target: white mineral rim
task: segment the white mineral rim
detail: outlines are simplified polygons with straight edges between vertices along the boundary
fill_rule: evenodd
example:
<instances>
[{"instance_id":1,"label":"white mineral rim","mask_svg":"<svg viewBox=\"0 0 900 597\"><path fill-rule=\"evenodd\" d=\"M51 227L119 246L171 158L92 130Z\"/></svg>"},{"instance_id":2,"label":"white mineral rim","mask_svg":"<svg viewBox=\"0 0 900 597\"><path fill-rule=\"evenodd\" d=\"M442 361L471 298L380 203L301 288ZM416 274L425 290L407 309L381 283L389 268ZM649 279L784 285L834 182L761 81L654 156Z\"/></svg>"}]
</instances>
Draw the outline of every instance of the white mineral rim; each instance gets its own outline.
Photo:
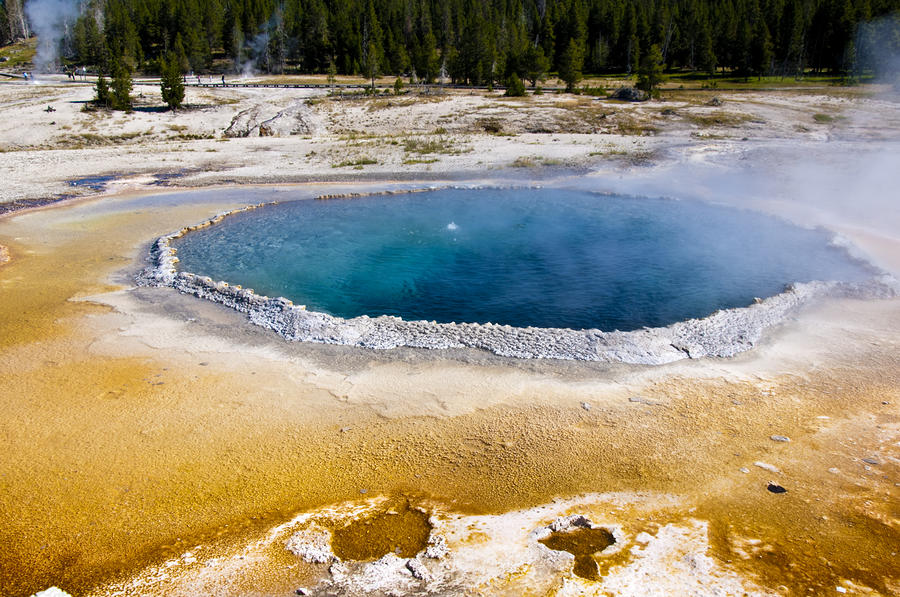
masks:
<instances>
[{"instance_id":1,"label":"white mineral rim","mask_svg":"<svg viewBox=\"0 0 900 597\"><path fill-rule=\"evenodd\" d=\"M651 524L639 533L625 533L615 513L624 505L678 510L681 505L677 497L661 494L614 493L584 495L502 514L466 515L447 511L439 504L421 504L430 511L431 545L442 545L439 557L429 556L427 549L408 559L390 553L374 561L341 561L334 556L323 525L345 523L383 507L385 497L338 504L307 512L266 532L262 538L205 561L180 558L146 569L130 580L101 587L94 595L145 594L217 594L223 586L248 588L241 579L252 579L254 567L276 556L275 551L285 550L316 568L315 577L307 578L310 594L337 594L349 597L366 597L373 594L414 595L468 595L473 587L480 587L485 595L519 594L523 587L536 594L575 595L766 595L767 591L711 555L707 522L690 518ZM574 574L572 553L550 549L538 541L552 530L563 531L586 525L610 529L617 543L594 556L600 561L615 554L618 564L607 571L599 581L583 579ZM200 545L194 551L205 552Z\"/></svg>"},{"instance_id":2,"label":"white mineral rim","mask_svg":"<svg viewBox=\"0 0 900 597\"><path fill-rule=\"evenodd\" d=\"M880 271L864 282L816 281L789 285L783 292L745 307L719 310L706 317L677 322L667 326L628 331L577 330L565 328L516 327L491 323L438 323L434 321L407 321L395 316L361 316L347 319L309 310L283 297L273 298L256 294L253 290L176 269L177 257L171 242L195 230L214 225L230 215L274 204L263 203L220 214L207 221L159 238L150 249L150 265L137 275L138 285L171 287L181 292L224 305L246 314L253 324L272 330L287 340L353 346L381 350L402 347L434 349L461 348L483 349L501 356L528 359L554 359L650 365L665 364L686 358L731 357L754 347L760 340L764 331L783 322L805 305L828 298L883 299L900 295L900 283L889 274ZM430 187L425 189L320 196L316 199L329 199L435 190ZM485 187L460 186L466 189Z\"/></svg>"}]
</instances>

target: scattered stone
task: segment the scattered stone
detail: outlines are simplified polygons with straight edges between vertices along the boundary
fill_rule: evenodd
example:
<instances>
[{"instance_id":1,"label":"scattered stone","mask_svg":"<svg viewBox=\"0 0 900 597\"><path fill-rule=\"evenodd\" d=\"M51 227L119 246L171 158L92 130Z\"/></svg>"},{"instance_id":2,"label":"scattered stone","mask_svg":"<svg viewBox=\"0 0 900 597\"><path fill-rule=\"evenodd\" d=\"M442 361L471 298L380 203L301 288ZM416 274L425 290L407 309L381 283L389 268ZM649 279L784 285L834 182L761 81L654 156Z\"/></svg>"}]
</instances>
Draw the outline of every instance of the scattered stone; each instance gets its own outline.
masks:
<instances>
[{"instance_id":1,"label":"scattered stone","mask_svg":"<svg viewBox=\"0 0 900 597\"><path fill-rule=\"evenodd\" d=\"M586 411L590 411L592 407L589 403L585 402L581 402L581 407Z\"/></svg>"},{"instance_id":2,"label":"scattered stone","mask_svg":"<svg viewBox=\"0 0 900 597\"><path fill-rule=\"evenodd\" d=\"M593 523L585 516L576 514L555 519L547 528L550 532L557 533L566 532L570 530L579 528L588 529L593 528Z\"/></svg>"},{"instance_id":3,"label":"scattered stone","mask_svg":"<svg viewBox=\"0 0 900 597\"><path fill-rule=\"evenodd\" d=\"M767 485L768 491L775 494L782 494L788 492L785 488L775 482L769 481Z\"/></svg>"},{"instance_id":4,"label":"scattered stone","mask_svg":"<svg viewBox=\"0 0 900 597\"><path fill-rule=\"evenodd\" d=\"M791 441L789 437L780 435L771 435L770 439L777 442L789 442Z\"/></svg>"},{"instance_id":5,"label":"scattered stone","mask_svg":"<svg viewBox=\"0 0 900 597\"><path fill-rule=\"evenodd\" d=\"M868 464L874 465L878 465L879 461L873 458L863 458L862 461Z\"/></svg>"},{"instance_id":6,"label":"scattered stone","mask_svg":"<svg viewBox=\"0 0 900 597\"><path fill-rule=\"evenodd\" d=\"M640 396L633 396L629 398L629 402L635 403L639 403L647 405L655 405L656 402Z\"/></svg>"},{"instance_id":7,"label":"scattered stone","mask_svg":"<svg viewBox=\"0 0 900 597\"><path fill-rule=\"evenodd\" d=\"M366 489L360 489L359 492L360 494L364 494L363 495L368 493L368 490Z\"/></svg>"},{"instance_id":8,"label":"scattered stone","mask_svg":"<svg viewBox=\"0 0 900 597\"><path fill-rule=\"evenodd\" d=\"M649 96L645 91L632 87L621 87L612 93L611 97L618 100L635 102L648 100Z\"/></svg>"},{"instance_id":9,"label":"scattered stone","mask_svg":"<svg viewBox=\"0 0 900 597\"><path fill-rule=\"evenodd\" d=\"M200 361L199 366L207 366L210 364L207 362L201 362Z\"/></svg>"},{"instance_id":10,"label":"scattered stone","mask_svg":"<svg viewBox=\"0 0 900 597\"><path fill-rule=\"evenodd\" d=\"M345 426L345 427L340 428L340 433L344 433L348 432L353 428L349 426Z\"/></svg>"},{"instance_id":11,"label":"scattered stone","mask_svg":"<svg viewBox=\"0 0 900 597\"><path fill-rule=\"evenodd\" d=\"M828 469L828 472L834 474L839 474L840 472L840 470L838 468L834 467Z\"/></svg>"},{"instance_id":12,"label":"scattered stone","mask_svg":"<svg viewBox=\"0 0 900 597\"><path fill-rule=\"evenodd\" d=\"M308 589L302 587L296 589L295 594L303 596L308 595L310 594L308 590Z\"/></svg>"},{"instance_id":13,"label":"scattered stone","mask_svg":"<svg viewBox=\"0 0 900 597\"><path fill-rule=\"evenodd\" d=\"M750 473L750 470L746 467L742 467L738 470L743 473L746 474Z\"/></svg>"},{"instance_id":14,"label":"scattered stone","mask_svg":"<svg viewBox=\"0 0 900 597\"><path fill-rule=\"evenodd\" d=\"M837 586L835 590L839 593L847 593L847 589L841 586Z\"/></svg>"},{"instance_id":15,"label":"scattered stone","mask_svg":"<svg viewBox=\"0 0 900 597\"><path fill-rule=\"evenodd\" d=\"M419 561L415 559L409 559L406 563L406 567L410 572L414 578L424 581L429 580L429 574L427 568Z\"/></svg>"},{"instance_id":16,"label":"scattered stone","mask_svg":"<svg viewBox=\"0 0 900 597\"><path fill-rule=\"evenodd\" d=\"M755 461L754 465L770 472L776 473L780 473L779 469L773 465L760 461Z\"/></svg>"},{"instance_id":17,"label":"scattered stone","mask_svg":"<svg viewBox=\"0 0 900 597\"><path fill-rule=\"evenodd\" d=\"M714 97L708 101L707 104L708 106L717 107L721 106L725 102L718 97Z\"/></svg>"}]
</instances>

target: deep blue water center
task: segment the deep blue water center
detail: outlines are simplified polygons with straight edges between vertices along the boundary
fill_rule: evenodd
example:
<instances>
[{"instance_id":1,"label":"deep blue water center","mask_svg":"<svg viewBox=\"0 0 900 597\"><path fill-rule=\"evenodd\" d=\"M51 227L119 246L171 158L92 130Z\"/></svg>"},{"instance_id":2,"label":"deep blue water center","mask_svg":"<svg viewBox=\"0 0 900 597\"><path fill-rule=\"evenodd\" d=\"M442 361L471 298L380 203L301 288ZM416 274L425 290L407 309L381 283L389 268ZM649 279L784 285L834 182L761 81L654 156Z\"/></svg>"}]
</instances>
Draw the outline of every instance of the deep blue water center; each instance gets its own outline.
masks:
<instances>
[{"instance_id":1,"label":"deep blue water center","mask_svg":"<svg viewBox=\"0 0 900 597\"><path fill-rule=\"evenodd\" d=\"M407 320L492 323L525 326L631 330L705 316L718 309L746 306L755 298L780 293L789 283L816 280L858 281L872 275L865 266L830 244L826 232L802 229L765 215L699 202L601 195L571 190L549 189L507 190L449 190L337 200L305 200L282 203L231 216L219 224L190 234L176 242L181 269L251 288L262 295L283 296L312 309L343 317L395 315Z\"/></svg>"}]
</instances>

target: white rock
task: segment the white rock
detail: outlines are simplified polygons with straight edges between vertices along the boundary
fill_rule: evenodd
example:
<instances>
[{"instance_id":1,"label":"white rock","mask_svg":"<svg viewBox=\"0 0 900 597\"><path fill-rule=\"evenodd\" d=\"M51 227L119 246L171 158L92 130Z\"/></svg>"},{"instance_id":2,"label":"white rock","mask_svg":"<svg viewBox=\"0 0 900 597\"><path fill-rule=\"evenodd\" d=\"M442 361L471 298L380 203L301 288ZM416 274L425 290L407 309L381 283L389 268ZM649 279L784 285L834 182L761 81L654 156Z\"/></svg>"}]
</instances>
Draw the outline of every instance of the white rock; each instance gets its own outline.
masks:
<instances>
[{"instance_id":1,"label":"white rock","mask_svg":"<svg viewBox=\"0 0 900 597\"><path fill-rule=\"evenodd\" d=\"M428 545L424 553L425 557L433 559L439 559L445 557L449 552L449 550L446 539L441 535L432 535L428 541Z\"/></svg>"},{"instance_id":2,"label":"white rock","mask_svg":"<svg viewBox=\"0 0 900 597\"><path fill-rule=\"evenodd\" d=\"M39 592L33 595L32 597L71 597L70 594L54 586Z\"/></svg>"},{"instance_id":3,"label":"white rock","mask_svg":"<svg viewBox=\"0 0 900 597\"><path fill-rule=\"evenodd\" d=\"M331 531L314 523L308 527L292 534L285 546L287 550L311 563L328 563L335 559L331 546Z\"/></svg>"},{"instance_id":4,"label":"white rock","mask_svg":"<svg viewBox=\"0 0 900 597\"><path fill-rule=\"evenodd\" d=\"M406 563L406 567L410 572L414 578L425 581L429 580L430 575L427 568L418 559L409 559Z\"/></svg>"},{"instance_id":5,"label":"white rock","mask_svg":"<svg viewBox=\"0 0 900 597\"><path fill-rule=\"evenodd\" d=\"M776 473L780 473L779 469L773 465L760 461L755 461L754 465L770 472Z\"/></svg>"}]
</instances>

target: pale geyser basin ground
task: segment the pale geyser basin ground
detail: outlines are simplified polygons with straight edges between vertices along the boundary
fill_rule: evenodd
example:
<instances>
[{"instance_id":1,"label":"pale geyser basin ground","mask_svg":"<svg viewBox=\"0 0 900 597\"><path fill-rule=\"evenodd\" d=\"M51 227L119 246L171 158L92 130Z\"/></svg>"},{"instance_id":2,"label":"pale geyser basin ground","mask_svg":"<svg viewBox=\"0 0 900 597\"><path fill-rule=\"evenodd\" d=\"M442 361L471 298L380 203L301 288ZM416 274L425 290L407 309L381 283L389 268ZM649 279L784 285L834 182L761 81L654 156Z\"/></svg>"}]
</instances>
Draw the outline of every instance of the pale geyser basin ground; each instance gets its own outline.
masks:
<instances>
[{"instance_id":1,"label":"pale geyser basin ground","mask_svg":"<svg viewBox=\"0 0 900 597\"><path fill-rule=\"evenodd\" d=\"M0 583L9 594L27 594L54 584L76 594L94 591L205 544L228 554L300 512L378 495L407 495L444 513L498 515L539 506L559 497L640 492L647 497L600 509L608 522L628 529L631 543L640 529L655 534L670 524L689 529L702 522L710 558L739 578L774 592L833 591L835 586L868 587L881 595L898 592L897 468L900 304L896 301L828 301L767 335L765 344L733 360L686 361L656 368L506 360L472 351L368 351L341 347L289 345L245 323L240 315L164 289L131 289L131 277L153 238L243 204L233 194L212 192L189 204L128 196L110 197L5 217L0 223L0 243L9 246L12 260L0 269L0 402L6 415L0 425L6 448L0 460L3 487ZM280 547L264 554L254 567L228 579L224 592L287 593L324 572L292 559ZM542 516L523 515L529 529L582 506L576 500ZM516 591L509 578L489 581L484 592ZM771 479L789 489L779 496L765 490ZM895 241L882 238L888 256L897 254ZM777 474L753 465L758 460L780 469ZM790 437L789 443L771 441L774 434ZM317 186L309 196L333 190Z\"/></svg>"}]
</instances>

